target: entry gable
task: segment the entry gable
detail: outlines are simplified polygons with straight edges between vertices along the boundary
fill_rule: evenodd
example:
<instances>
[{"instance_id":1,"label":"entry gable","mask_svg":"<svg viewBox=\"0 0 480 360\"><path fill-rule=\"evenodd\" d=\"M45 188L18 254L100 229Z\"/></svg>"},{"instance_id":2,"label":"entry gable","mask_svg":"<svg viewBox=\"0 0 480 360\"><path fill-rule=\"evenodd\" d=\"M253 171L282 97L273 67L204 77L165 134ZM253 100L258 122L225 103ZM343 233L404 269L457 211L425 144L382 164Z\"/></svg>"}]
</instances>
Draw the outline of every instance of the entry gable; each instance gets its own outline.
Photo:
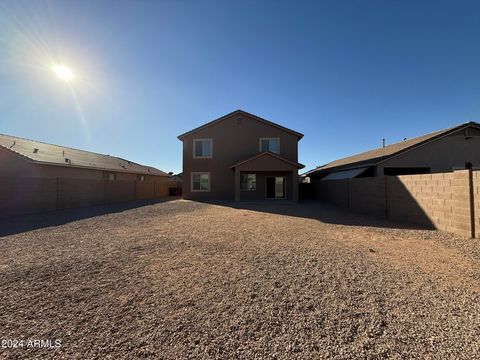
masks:
<instances>
[{"instance_id":1,"label":"entry gable","mask_svg":"<svg viewBox=\"0 0 480 360\"><path fill-rule=\"evenodd\" d=\"M270 152L263 152L250 158L237 163L231 166L231 170L236 168L241 171L292 171L303 168L305 166L302 164L290 161L280 156Z\"/></svg>"}]
</instances>

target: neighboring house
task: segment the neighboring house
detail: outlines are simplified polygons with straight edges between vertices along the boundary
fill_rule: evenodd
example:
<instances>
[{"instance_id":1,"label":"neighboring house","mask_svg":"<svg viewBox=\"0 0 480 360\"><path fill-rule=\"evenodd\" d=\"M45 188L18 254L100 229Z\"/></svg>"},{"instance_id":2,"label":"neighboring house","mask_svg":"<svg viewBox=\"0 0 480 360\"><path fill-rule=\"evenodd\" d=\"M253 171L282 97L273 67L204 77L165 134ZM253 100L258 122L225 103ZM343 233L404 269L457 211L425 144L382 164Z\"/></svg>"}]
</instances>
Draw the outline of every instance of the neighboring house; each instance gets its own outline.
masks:
<instances>
[{"instance_id":1,"label":"neighboring house","mask_svg":"<svg viewBox=\"0 0 480 360\"><path fill-rule=\"evenodd\" d=\"M182 173L178 173L180 174L172 175L172 176L170 180L172 185L172 189L170 191L170 195L175 196L183 195L182 194L182 190L183 184ZM169 173L172 174L174 173Z\"/></svg>"},{"instance_id":2,"label":"neighboring house","mask_svg":"<svg viewBox=\"0 0 480 360\"><path fill-rule=\"evenodd\" d=\"M0 176L9 177L50 178L85 179L104 179L113 181L120 180L135 180L140 181L151 180L161 177L170 177L166 173L160 170L120 158L41 142L7 135L0 135Z\"/></svg>"},{"instance_id":3,"label":"neighboring house","mask_svg":"<svg viewBox=\"0 0 480 360\"><path fill-rule=\"evenodd\" d=\"M448 172L459 169L474 168L480 168L480 124L473 122L468 122L448 129L442 130L355 155L334 161L307 172L302 176L325 180L392 175L426 174L433 173Z\"/></svg>"},{"instance_id":4,"label":"neighboring house","mask_svg":"<svg viewBox=\"0 0 480 360\"><path fill-rule=\"evenodd\" d=\"M241 110L237 110L183 134L177 137L183 142L183 195L185 199L206 200L251 200L280 199L298 201L298 169L305 167L298 163L298 142L304 135Z\"/></svg>"},{"instance_id":5,"label":"neighboring house","mask_svg":"<svg viewBox=\"0 0 480 360\"><path fill-rule=\"evenodd\" d=\"M177 182L182 183L183 181L183 175L182 173L178 173L178 174L173 175L172 180L177 181Z\"/></svg>"}]
</instances>

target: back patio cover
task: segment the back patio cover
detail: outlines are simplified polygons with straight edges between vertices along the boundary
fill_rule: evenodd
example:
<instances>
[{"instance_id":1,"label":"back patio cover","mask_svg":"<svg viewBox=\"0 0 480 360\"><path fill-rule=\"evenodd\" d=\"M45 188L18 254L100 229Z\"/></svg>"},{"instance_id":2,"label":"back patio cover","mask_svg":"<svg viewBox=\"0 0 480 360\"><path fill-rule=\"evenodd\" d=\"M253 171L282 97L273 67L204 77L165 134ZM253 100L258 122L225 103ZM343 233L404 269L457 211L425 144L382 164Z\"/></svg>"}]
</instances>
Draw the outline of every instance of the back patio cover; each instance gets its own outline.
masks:
<instances>
[{"instance_id":1,"label":"back patio cover","mask_svg":"<svg viewBox=\"0 0 480 360\"><path fill-rule=\"evenodd\" d=\"M250 158L232 165L231 168L235 170L235 200L240 202L240 172L292 172L293 186L293 201L298 201L298 169L304 168L304 165L299 163L293 162L271 152L262 152Z\"/></svg>"}]
</instances>

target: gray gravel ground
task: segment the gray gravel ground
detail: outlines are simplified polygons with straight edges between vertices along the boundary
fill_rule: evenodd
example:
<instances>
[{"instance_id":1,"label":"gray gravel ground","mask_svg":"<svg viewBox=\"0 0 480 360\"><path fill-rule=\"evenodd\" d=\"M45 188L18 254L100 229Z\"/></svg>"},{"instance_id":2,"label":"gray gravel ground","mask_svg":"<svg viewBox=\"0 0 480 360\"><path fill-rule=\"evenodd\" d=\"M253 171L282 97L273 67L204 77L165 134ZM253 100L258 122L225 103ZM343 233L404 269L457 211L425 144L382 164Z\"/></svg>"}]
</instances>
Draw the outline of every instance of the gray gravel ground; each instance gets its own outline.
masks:
<instances>
[{"instance_id":1,"label":"gray gravel ground","mask_svg":"<svg viewBox=\"0 0 480 360\"><path fill-rule=\"evenodd\" d=\"M61 347L54 349L0 349L1 358L76 358L81 359L188 358L369 359L393 358L472 359L480 357L480 241L435 231L405 229L402 225L347 213L333 207L311 203L297 205L245 204L239 209L228 203L214 205L178 200L131 209L11 235L0 238L0 339L61 339ZM22 221L35 223L39 218L26 216Z\"/></svg>"}]
</instances>

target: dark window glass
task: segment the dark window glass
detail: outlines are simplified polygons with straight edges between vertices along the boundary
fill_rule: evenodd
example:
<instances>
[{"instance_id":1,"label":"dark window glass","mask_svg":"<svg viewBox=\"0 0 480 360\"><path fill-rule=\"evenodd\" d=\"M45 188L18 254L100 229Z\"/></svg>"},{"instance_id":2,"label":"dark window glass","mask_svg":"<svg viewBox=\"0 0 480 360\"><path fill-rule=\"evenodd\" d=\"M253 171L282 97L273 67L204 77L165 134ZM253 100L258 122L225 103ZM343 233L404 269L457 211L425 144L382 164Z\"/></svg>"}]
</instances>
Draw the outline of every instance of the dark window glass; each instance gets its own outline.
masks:
<instances>
[{"instance_id":1,"label":"dark window glass","mask_svg":"<svg viewBox=\"0 0 480 360\"><path fill-rule=\"evenodd\" d=\"M240 180L241 190L247 191L251 191L256 190L256 174L241 174L240 176Z\"/></svg>"}]
</instances>

